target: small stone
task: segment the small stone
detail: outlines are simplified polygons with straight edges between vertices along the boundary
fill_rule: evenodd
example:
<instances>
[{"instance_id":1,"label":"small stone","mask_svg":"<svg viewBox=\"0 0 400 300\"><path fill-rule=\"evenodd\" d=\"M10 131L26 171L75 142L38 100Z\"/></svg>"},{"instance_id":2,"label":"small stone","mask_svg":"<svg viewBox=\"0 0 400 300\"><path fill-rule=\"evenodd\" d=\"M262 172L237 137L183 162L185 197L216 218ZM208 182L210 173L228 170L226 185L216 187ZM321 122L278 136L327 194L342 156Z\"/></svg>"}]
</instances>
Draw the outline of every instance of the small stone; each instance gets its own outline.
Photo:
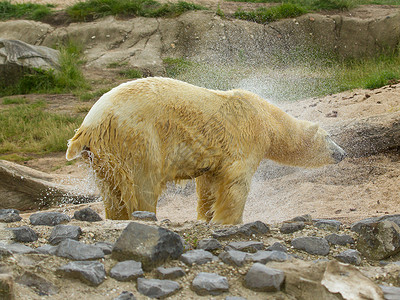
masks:
<instances>
[{"instance_id":1,"label":"small stone","mask_svg":"<svg viewBox=\"0 0 400 300\"><path fill-rule=\"evenodd\" d=\"M9 228L7 229L11 231L12 231L14 236L14 238L13 239L18 242L33 242L37 240L38 240L38 235L34 230L27 226L21 226L23 227Z\"/></svg>"},{"instance_id":2,"label":"small stone","mask_svg":"<svg viewBox=\"0 0 400 300\"><path fill-rule=\"evenodd\" d=\"M70 218L66 215L62 213L56 212L39 212L41 213L36 213L31 215L29 218L32 225L39 225L54 226L62 223L66 223L70 221Z\"/></svg>"},{"instance_id":3,"label":"small stone","mask_svg":"<svg viewBox=\"0 0 400 300\"><path fill-rule=\"evenodd\" d=\"M256 291L269 292L273 292L280 291L284 281L285 277L284 272L280 270L269 268L264 265L259 263L255 263L250 269L245 276L245 286L250 289Z\"/></svg>"},{"instance_id":4,"label":"small stone","mask_svg":"<svg viewBox=\"0 0 400 300\"><path fill-rule=\"evenodd\" d=\"M157 221L156 215L154 212L144 211L136 211L132 213L132 219L134 220L151 221Z\"/></svg>"},{"instance_id":5,"label":"small stone","mask_svg":"<svg viewBox=\"0 0 400 300\"><path fill-rule=\"evenodd\" d=\"M13 212L9 213L0 214L0 222L8 223L17 222L23 219L18 215L20 214L12 213Z\"/></svg>"},{"instance_id":6,"label":"small stone","mask_svg":"<svg viewBox=\"0 0 400 300\"><path fill-rule=\"evenodd\" d=\"M111 269L110 274L111 277L114 278L119 281L129 281L137 279L139 277L143 276L142 264L133 260L129 260L121 262L118 263Z\"/></svg>"},{"instance_id":7,"label":"small stone","mask_svg":"<svg viewBox=\"0 0 400 300\"><path fill-rule=\"evenodd\" d=\"M334 220L318 220L314 225L318 228L320 229L334 231L339 231L342 223L340 221Z\"/></svg>"},{"instance_id":8,"label":"small stone","mask_svg":"<svg viewBox=\"0 0 400 300\"><path fill-rule=\"evenodd\" d=\"M262 242L254 241L240 241L238 242L232 242L228 244L225 248L226 250L230 250L230 249L247 252L257 252L255 251L264 249L264 245Z\"/></svg>"},{"instance_id":9,"label":"small stone","mask_svg":"<svg viewBox=\"0 0 400 300\"><path fill-rule=\"evenodd\" d=\"M25 285L34 289L39 295L44 296L54 295L58 293L59 290L58 287L51 282L40 276L34 273L27 271L25 271L22 275L17 277L16 282L16 283Z\"/></svg>"},{"instance_id":10,"label":"small stone","mask_svg":"<svg viewBox=\"0 0 400 300\"><path fill-rule=\"evenodd\" d=\"M211 251L215 250L220 249L222 248L222 244L216 239L210 238L212 239L204 239L199 241L197 245L197 249L202 249L207 251Z\"/></svg>"},{"instance_id":11,"label":"small stone","mask_svg":"<svg viewBox=\"0 0 400 300\"><path fill-rule=\"evenodd\" d=\"M246 300L246 298L237 296L228 296L224 299L227 300Z\"/></svg>"},{"instance_id":12,"label":"small stone","mask_svg":"<svg viewBox=\"0 0 400 300\"><path fill-rule=\"evenodd\" d=\"M247 260L254 262L262 263L265 264L270 261L272 261L283 262L288 260L292 257L291 256L284 252L280 251L264 251L262 250L248 256Z\"/></svg>"},{"instance_id":13,"label":"small stone","mask_svg":"<svg viewBox=\"0 0 400 300\"><path fill-rule=\"evenodd\" d=\"M0 274L0 299L8 299L13 300L11 299L16 299L14 295L14 283L12 274Z\"/></svg>"},{"instance_id":14,"label":"small stone","mask_svg":"<svg viewBox=\"0 0 400 300\"><path fill-rule=\"evenodd\" d=\"M243 266L245 261L248 254L248 253L243 252L235 250L230 250L222 252L221 252L219 256L218 256L224 263L235 266Z\"/></svg>"},{"instance_id":15,"label":"small stone","mask_svg":"<svg viewBox=\"0 0 400 300\"><path fill-rule=\"evenodd\" d=\"M267 251L277 251L286 252L288 251L287 247L286 247L280 243L279 242L275 242L274 244L266 248Z\"/></svg>"},{"instance_id":16,"label":"small stone","mask_svg":"<svg viewBox=\"0 0 400 300\"><path fill-rule=\"evenodd\" d=\"M140 293L151 298L162 298L167 297L175 293L180 289L180 285L177 282L169 280L150 279L142 278L138 278L137 283L137 288Z\"/></svg>"},{"instance_id":17,"label":"small stone","mask_svg":"<svg viewBox=\"0 0 400 300\"><path fill-rule=\"evenodd\" d=\"M55 255L58 247L57 246L47 245L48 244L41 246L35 249L40 253L43 254L51 255Z\"/></svg>"},{"instance_id":18,"label":"small stone","mask_svg":"<svg viewBox=\"0 0 400 300\"><path fill-rule=\"evenodd\" d=\"M8 214L11 213L18 214L19 216L20 212L20 211L16 209L0 209L0 215L4 214Z\"/></svg>"},{"instance_id":19,"label":"small stone","mask_svg":"<svg viewBox=\"0 0 400 300\"><path fill-rule=\"evenodd\" d=\"M90 207L86 207L86 208L74 212L74 218L81 221L94 222L102 221L102 219L98 213L91 208Z\"/></svg>"},{"instance_id":20,"label":"small stone","mask_svg":"<svg viewBox=\"0 0 400 300\"><path fill-rule=\"evenodd\" d=\"M328 254L330 250L329 243L324 238L316 237L300 237L292 240L291 245L296 249L305 251L308 253L316 255L324 255L324 256Z\"/></svg>"},{"instance_id":21,"label":"small stone","mask_svg":"<svg viewBox=\"0 0 400 300\"><path fill-rule=\"evenodd\" d=\"M342 262L355 265L357 266L360 265L362 260L360 255L359 251L351 249L348 249L334 256L336 259Z\"/></svg>"},{"instance_id":22,"label":"small stone","mask_svg":"<svg viewBox=\"0 0 400 300\"><path fill-rule=\"evenodd\" d=\"M280 232L284 234L289 234L298 231L303 230L305 227L305 223L303 222L292 222L290 223L283 223L280 229Z\"/></svg>"},{"instance_id":23,"label":"small stone","mask_svg":"<svg viewBox=\"0 0 400 300\"><path fill-rule=\"evenodd\" d=\"M214 231L212 235L214 238L218 238L222 239L234 237L239 236L252 236L253 234L258 235L268 234L270 231L269 227L264 223L260 221L256 221L254 222L248 223L243 225L239 227L234 226L224 229Z\"/></svg>"},{"instance_id":24,"label":"small stone","mask_svg":"<svg viewBox=\"0 0 400 300\"><path fill-rule=\"evenodd\" d=\"M39 253L37 250L24 245L19 243L12 243L14 244L3 245L2 247L9 251L13 254L35 254Z\"/></svg>"},{"instance_id":25,"label":"small stone","mask_svg":"<svg viewBox=\"0 0 400 300\"><path fill-rule=\"evenodd\" d=\"M185 271L182 268L178 267L165 268L163 267L158 267L156 270L156 274L159 279L175 279L186 275Z\"/></svg>"},{"instance_id":26,"label":"small stone","mask_svg":"<svg viewBox=\"0 0 400 300\"><path fill-rule=\"evenodd\" d=\"M114 300L136 300L136 298L133 293L127 291L123 291L119 296L113 299Z\"/></svg>"},{"instance_id":27,"label":"small stone","mask_svg":"<svg viewBox=\"0 0 400 300\"><path fill-rule=\"evenodd\" d=\"M60 242L57 248L55 255L62 257L68 258L74 260L82 261L83 260L92 260L102 258L104 258L104 252L98 246L82 243L71 239L67 239L61 242Z\"/></svg>"},{"instance_id":28,"label":"small stone","mask_svg":"<svg viewBox=\"0 0 400 300\"><path fill-rule=\"evenodd\" d=\"M90 285L97 286L105 280L106 276L104 265L102 263L95 261L75 261L67 264L61 267L57 271L57 273L66 275L73 278L77 278L86 283Z\"/></svg>"},{"instance_id":29,"label":"small stone","mask_svg":"<svg viewBox=\"0 0 400 300\"><path fill-rule=\"evenodd\" d=\"M196 250L191 250L181 255L180 260L184 262L186 264L190 266L194 264L200 265L218 259L216 256L209 252L201 249L194 249Z\"/></svg>"},{"instance_id":30,"label":"small stone","mask_svg":"<svg viewBox=\"0 0 400 300\"><path fill-rule=\"evenodd\" d=\"M100 248L101 248L105 255L108 255L112 253L113 245L112 243L106 242L96 242L94 245Z\"/></svg>"},{"instance_id":31,"label":"small stone","mask_svg":"<svg viewBox=\"0 0 400 300\"><path fill-rule=\"evenodd\" d=\"M229 290L229 285L226 277L221 276L217 274L213 273L200 272L194 279L192 283L192 289L199 295L205 296L206 295L218 295Z\"/></svg>"},{"instance_id":32,"label":"small stone","mask_svg":"<svg viewBox=\"0 0 400 300\"><path fill-rule=\"evenodd\" d=\"M325 238L330 244L335 245L342 245L353 244L355 243L354 239L350 236L345 234L341 235L339 235L334 233L325 237Z\"/></svg>"},{"instance_id":33,"label":"small stone","mask_svg":"<svg viewBox=\"0 0 400 300\"><path fill-rule=\"evenodd\" d=\"M312 222L312 216L309 214L305 214L300 216L295 217L292 219L291 220L291 221L298 222Z\"/></svg>"},{"instance_id":34,"label":"small stone","mask_svg":"<svg viewBox=\"0 0 400 300\"><path fill-rule=\"evenodd\" d=\"M79 226L67 225L59 224L61 225L56 225L53 229L48 240L50 244L55 245L66 239L79 240L80 235L82 234L82 230Z\"/></svg>"}]
</instances>

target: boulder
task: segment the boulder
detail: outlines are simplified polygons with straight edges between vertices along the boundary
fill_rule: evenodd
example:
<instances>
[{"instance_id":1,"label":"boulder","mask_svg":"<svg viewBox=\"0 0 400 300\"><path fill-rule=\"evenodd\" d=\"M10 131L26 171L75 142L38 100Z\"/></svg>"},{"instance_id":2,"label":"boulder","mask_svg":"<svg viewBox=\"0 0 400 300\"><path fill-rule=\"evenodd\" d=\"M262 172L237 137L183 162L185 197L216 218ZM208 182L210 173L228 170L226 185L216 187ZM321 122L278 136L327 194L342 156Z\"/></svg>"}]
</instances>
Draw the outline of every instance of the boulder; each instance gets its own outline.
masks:
<instances>
[{"instance_id":1,"label":"boulder","mask_svg":"<svg viewBox=\"0 0 400 300\"><path fill-rule=\"evenodd\" d=\"M82 195L71 191L70 187L54 183L56 178L46 173L42 172L4 160L0 160L0 208L12 208L20 210L36 210L41 207L64 202L77 203L91 202L95 199L95 195Z\"/></svg>"},{"instance_id":2,"label":"boulder","mask_svg":"<svg viewBox=\"0 0 400 300\"><path fill-rule=\"evenodd\" d=\"M59 51L43 46L37 46L31 45L19 40L15 40L0 38L0 78L2 78L2 84L5 85L16 83L25 73L34 71L36 69L41 69L45 70L52 69L57 69L59 65L58 61Z\"/></svg>"}]
</instances>

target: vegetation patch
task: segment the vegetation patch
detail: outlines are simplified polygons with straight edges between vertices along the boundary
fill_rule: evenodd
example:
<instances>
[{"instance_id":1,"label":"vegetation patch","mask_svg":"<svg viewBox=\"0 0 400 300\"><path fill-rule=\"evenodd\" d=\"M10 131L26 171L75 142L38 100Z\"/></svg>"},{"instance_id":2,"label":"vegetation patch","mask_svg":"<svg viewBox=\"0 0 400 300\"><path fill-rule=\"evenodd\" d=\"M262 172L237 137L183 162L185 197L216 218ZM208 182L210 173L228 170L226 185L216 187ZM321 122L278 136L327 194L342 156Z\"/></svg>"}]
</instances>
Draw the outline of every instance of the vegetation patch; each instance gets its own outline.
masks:
<instances>
[{"instance_id":1,"label":"vegetation patch","mask_svg":"<svg viewBox=\"0 0 400 300\"><path fill-rule=\"evenodd\" d=\"M61 114L50 113L46 111L46 103L42 101L38 101L30 104L23 104L7 107L1 110L0 119L0 154L7 155L18 153L47 153L52 152L65 151L67 147L66 142L74 134L74 130L79 127L82 121L82 117L77 117Z\"/></svg>"},{"instance_id":2,"label":"vegetation patch","mask_svg":"<svg viewBox=\"0 0 400 300\"><path fill-rule=\"evenodd\" d=\"M125 78L134 79L142 78L143 76L143 75L142 71L138 69L133 68L131 69L127 69L121 70L120 69L119 74Z\"/></svg>"},{"instance_id":3,"label":"vegetation patch","mask_svg":"<svg viewBox=\"0 0 400 300\"><path fill-rule=\"evenodd\" d=\"M159 17L172 17L177 16L189 10L200 10L207 9L202 6L184 1L180 1L177 3L169 3L162 4L154 0L87 0L89 1L79 2L72 6L67 8L67 12L73 21L90 21L99 18L111 15L128 16Z\"/></svg>"},{"instance_id":4,"label":"vegetation patch","mask_svg":"<svg viewBox=\"0 0 400 300\"><path fill-rule=\"evenodd\" d=\"M0 1L0 20L19 19L23 18L26 19L37 20L37 21L41 20L47 16L49 16L52 12L53 5L45 5L30 3L21 3L13 4L9 1Z\"/></svg>"}]
</instances>

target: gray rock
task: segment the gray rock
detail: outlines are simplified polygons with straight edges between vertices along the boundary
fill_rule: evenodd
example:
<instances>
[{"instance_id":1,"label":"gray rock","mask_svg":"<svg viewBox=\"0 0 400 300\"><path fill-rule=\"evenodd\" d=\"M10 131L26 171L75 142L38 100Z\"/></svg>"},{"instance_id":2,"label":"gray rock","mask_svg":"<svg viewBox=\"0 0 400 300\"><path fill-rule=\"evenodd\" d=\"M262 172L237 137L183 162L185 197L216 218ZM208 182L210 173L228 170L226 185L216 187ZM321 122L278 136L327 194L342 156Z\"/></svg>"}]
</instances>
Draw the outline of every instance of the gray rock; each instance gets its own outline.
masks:
<instances>
[{"instance_id":1,"label":"gray rock","mask_svg":"<svg viewBox=\"0 0 400 300\"><path fill-rule=\"evenodd\" d=\"M398 225L391 221L385 220L377 223L373 223L365 224L361 227L356 245L357 250L363 255L369 259L378 260L383 259L396 254L400 252L400 229Z\"/></svg>"},{"instance_id":2,"label":"gray rock","mask_svg":"<svg viewBox=\"0 0 400 300\"><path fill-rule=\"evenodd\" d=\"M245 262L246 258L249 254L241 251L233 250L229 250L227 251L221 252L219 256L218 257L225 263L236 266L243 266Z\"/></svg>"},{"instance_id":3,"label":"gray rock","mask_svg":"<svg viewBox=\"0 0 400 300\"><path fill-rule=\"evenodd\" d=\"M82 230L79 226L67 225L59 224L61 225L56 225L53 229L48 240L50 244L55 245L66 239L79 240L80 235L82 234Z\"/></svg>"},{"instance_id":4,"label":"gray rock","mask_svg":"<svg viewBox=\"0 0 400 300\"><path fill-rule=\"evenodd\" d=\"M19 243L11 243L13 244L2 245L1 247L9 251L13 254L35 254L39 253L37 250L24 245Z\"/></svg>"},{"instance_id":5,"label":"gray rock","mask_svg":"<svg viewBox=\"0 0 400 300\"><path fill-rule=\"evenodd\" d=\"M353 244L355 243L354 239L350 236L345 234L341 235L339 235L334 233L325 237L325 238L330 244L335 245L342 245Z\"/></svg>"},{"instance_id":6,"label":"gray rock","mask_svg":"<svg viewBox=\"0 0 400 300\"><path fill-rule=\"evenodd\" d=\"M58 246L54 246L46 244L46 245L41 246L35 249L40 253L43 254L51 255L55 255L57 251Z\"/></svg>"},{"instance_id":7,"label":"gray rock","mask_svg":"<svg viewBox=\"0 0 400 300\"><path fill-rule=\"evenodd\" d=\"M142 211L136 211L132 213L132 219L135 220L152 221L157 221L156 215L154 212Z\"/></svg>"},{"instance_id":8,"label":"gray rock","mask_svg":"<svg viewBox=\"0 0 400 300\"><path fill-rule=\"evenodd\" d=\"M298 222L312 222L312 216L310 214L307 214L299 216L293 218L292 220L291 218L291 221Z\"/></svg>"},{"instance_id":9,"label":"gray rock","mask_svg":"<svg viewBox=\"0 0 400 300\"><path fill-rule=\"evenodd\" d=\"M200 272L194 279L192 283L192 289L199 295L218 295L229 290L229 285L226 277L221 276L217 274L213 273Z\"/></svg>"},{"instance_id":10,"label":"gray rock","mask_svg":"<svg viewBox=\"0 0 400 300\"><path fill-rule=\"evenodd\" d=\"M74 218L81 221L93 222L102 221L102 219L98 213L91 208L90 207L86 207L86 208L74 212Z\"/></svg>"},{"instance_id":11,"label":"gray rock","mask_svg":"<svg viewBox=\"0 0 400 300\"><path fill-rule=\"evenodd\" d=\"M163 267L158 267L156 270L156 274L159 279L175 279L186 275L185 271L182 268L178 267L165 268Z\"/></svg>"},{"instance_id":12,"label":"gray rock","mask_svg":"<svg viewBox=\"0 0 400 300\"><path fill-rule=\"evenodd\" d=\"M194 249L196 250L191 250L181 255L180 260L184 262L186 264L190 266L194 264L200 265L218 259L216 256L209 252L201 249Z\"/></svg>"},{"instance_id":13,"label":"gray rock","mask_svg":"<svg viewBox=\"0 0 400 300\"><path fill-rule=\"evenodd\" d=\"M300 237L292 240L291 245L296 249L305 251L308 253L316 255L324 255L324 256L328 254L330 250L329 243L324 238L316 237Z\"/></svg>"},{"instance_id":14,"label":"gray rock","mask_svg":"<svg viewBox=\"0 0 400 300\"><path fill-rule=\"evenodd\" d=\"M245 286L251 290L267 292L273 292L280 291L284 281L285 277L284 272L280 270L269 268L264 265L259 263L255 263L250 269L245 276Z\"/></svg>"},{"instance_id":15,"label":"gray rock","mask_svg":"<svg viewBox=\"0 0 400 300\"><path fill-rule=\"evenodd\" d=\"M23 219L18 214L11 212L9 213L0 214L0 222L8 223L17 222Z\"/></svg>"},{"instance_id":16,"label":"gray rock","mask_svg":"<svg viewBox=\"0 0 400 300\"><path fill-rule=\"evenodd\" d=\"M262 250L248 256L247 260L260 263L265 264L270 261L274 261L281 262L289 260L291 256L284 252L280 251L274 251L276 250L270 251L264 251Z\"/></svg>"},{"instance_id":17,"label":"gray rock","mask_svg":"<svg viewBox=\"0 0 400 300\"><path fill-rule=\"evenodd\" d=\"M359 251L352 249L348 249L334 256L336 259L342 262L355 265L360 265L362 260L360 255Z\"/></svg>"},{"instance_id":18,"label":"gray rock","mask_svg":"<svg viewBox=\"0 0 400 300\"><path fill-rule=\"evenodd\" d=\"M400 298L400 287L389 286L379 285L379 286L382 290L384 294L384 299L387 300L399 300Z\"/></svg>"},{"instance_id":19,"label":"gray rock","mask_svg":"<svg viewBox=\"0 0 400 300\"><path fill-rule=\"evenodd\" d=\"M108 255L112 253L113 245L112 243L106 242L96 242L94 245L100 248L101 248L105 255Z\"/></svg>"},{"instance_id":20,"label":"gray rock","mask_svg":"<svg viewBox=\"0 0 400 300\"><path fill-rule=\"evenodd\" d=\"M56 212L40 212L38 213L32 214L29 218L32 225L39 225L54 226L62 223L66 223L70 221L70 218L66 215L62 213Z\"/></svg>"},{"instance_id":21,"label":"gray rock","mask_svg":"<svg viewBox=\"0 0 400 300\"><path fill-rule=\"evenodd\" d=\"M319 220L314 223L315 226L320 229L334 231L339 231L342 223L340 221L334 220L325 220L321 219L323 220Z\"/></svg>"},{"instance_id":22,"label":"gray rock","mask_svg":"<svg viewBox=\"0 0 400 300\"><path fill-rule=\"evenodd\" d=\"M277 251L286 252L288 251L287 247L286 247L280 243L279 242L275 242L274 244L266 248L267 251Z\"/></svg>"},{"instance_id":23,"label":"gray rock","mask_svg":"<svg viewBox=\"0 0 400 300\"><path fill-rule=\"evenodd\" d=\"M136 300L136 298L132 292L124 291L123 291L119 296L113 299L114 300Z\"/></svg>"},{"instance_id":24,"label":"gray rock","mask_svg":"<svg viewBox=\"0 0 400 300\"><path fill-rule=\"evenodd\" d=\"M152 226L135 222L131 222L124 230L116 242L112 251L112 258L119 260L134 260L142 262L144 270L149 270L162 264L169 259L176 259L180 257L183 251L183 247L181 237L177 234L164 228Z\"/></svg>"},{"instance_id":25,"label":"gray rock","mask_svg":"<svg viewBox=\"0 0 400 300\"><path fill-rule=\"evenodd\" d=\"M14 213L19 215L20 213L20 211L16 209L0 209L0 215L5 214Z\"/></svg>"},{"instance_id":26,"label":"gray rock","mask_svg":"<svg viewBox=\"0 0 400 300\"><path fill-rule=\"evenodd\" d=\"M22 275L17 277L15 281L19 284L22 284L32 288L40 295L43 296L47 296L54 295L58 293L58 287L51 282L40 276L36 274L32 273L28 271L25 271Z\"/></svg>"},{"instance_id":27,"label":"gray rock","mask_svg":"<svg viewBox=\"0 0 400 300\"><path fill-rule=\"evenodd\" d=\"M220 249L222 248L222 244L217 240L212 238L208 239L204 239L199 241L197 245L197 249L202 249L207 251L211 251L215 250Z\"/></svg>"},{"instance_id":28,"label":"gray rock","mask_svg":"<svg viewBox=\"0 0 400 300\"><path fill-rule=\"evenodd\" d=\"M143 276L143 271L141 262L139 262L132 260L128 260L126 261L120 262L115 265L110 271L110 276L115 279L119 281L131 281Z\"/></svg>"},{"instance_id":29,"label":"gray rock","mask_svg":"<svg viewBox=\"0 0 400 300\"><path fill-rule=\"evenodd\" d=\"M395 223L400 227L400 214L395 214L397 215L386 215L379 217L367 218L360 221L356 222L352 224L350 229L355 232L360 233L362 227L367 226L368 228L371 224L380 222L385 220L394 222Z\"/></svg>"},{"instance_id":30,"label":"gray rock","mask_svg":"<svg viewBox=\"0 0 400 300\"><path fill-rule=\"evenodd\" d=\"M27 226L21 226L23 227L8 228L8 230L12 231L14 236L14 238L13 239L18 242L32 242L38 240L38 235L34 230Z\"/></svg>"},{"instance_id":31,"label":"gray rock","mask_svg":"<svg viewBox=\"0 0 400 300\"><path fill-rule=\"evenodd\" d=\"M292 222L290 223L283 223L280 229L280 232L284 234L289 234L298 231L303 230L305 227L305 223L303 222Z\"/></svg>"},{"instance_id":32,"label":"gray rock","mask_svg":"<svg viewBox=\"0 0 400 300\"><path fill-rule=\"evenodd\" d=\"M177 282L169 280L150 279L142 278L138 278L137 283L137 288L140 293L148 297L153 298L162 298L167 297L174 294L180 289L180 285Z\"/></svg>"},{"instance_id":33,"label":"gray rock","mask_svg":"<svg viewBox=\"0 0 400 300\"><path fill-rule=\"evenodd\" d=\"M241 226L240 227L234 226L224 229L214 231L212 235L214 238L218 238L222 239L227 238L239 236L243 236L245 237L252 236L253 234L257 235L261 235L268 234L270 231L269 227L264 223L260 221L256 221L254 222L248 223Z\"/></svg>"},{"instance_id":34,"label":"gray rock","mask_svg":"<svg viewBox=\"0 0 400 300\"><path fill-rule=\"evenodd\" d=\"M228 296L224 299L227 300L246 300L246 298L237 296Z\"/></svg>"},{"instance_id":35,"label":"gray rock","mask_svg":"<svg viewBox=\"0 0 400 300\"><path fill-rule=\"evenodd\" d=\"M57 256L68 258L74 260L80 261L87 260L92 260L102 258L104 258L104 253L100 248L96 246L83 243L70 239L66 239L59 243L57 250L55 254Z\"/></svg>"},{"instance_id":36,"label":"gray rock","mask_svg":"<svg viewBox=\"0 0 400 300\"><path fill-rule=\"evenodd\" d=\"M57 269L57 273L65 275L69 277L76 278L90 285L97 286L105 280L106 276L104 265L102 263L95 261L75 261L67 264Z\"/></svg>"},{"instance_id":37,"label":"gray rock","mask_svg":"<svg viewBox=\"0 0 400 300\"><path fill-rule=\"evenodd\" d=\"M264 249L264 245L262 242L254 241L240 241L238 242L232 242L228 244L225 248L225 250L230 250L230 249L247 252L257 252L255 251Z\"/></svg>"}]
</instances>

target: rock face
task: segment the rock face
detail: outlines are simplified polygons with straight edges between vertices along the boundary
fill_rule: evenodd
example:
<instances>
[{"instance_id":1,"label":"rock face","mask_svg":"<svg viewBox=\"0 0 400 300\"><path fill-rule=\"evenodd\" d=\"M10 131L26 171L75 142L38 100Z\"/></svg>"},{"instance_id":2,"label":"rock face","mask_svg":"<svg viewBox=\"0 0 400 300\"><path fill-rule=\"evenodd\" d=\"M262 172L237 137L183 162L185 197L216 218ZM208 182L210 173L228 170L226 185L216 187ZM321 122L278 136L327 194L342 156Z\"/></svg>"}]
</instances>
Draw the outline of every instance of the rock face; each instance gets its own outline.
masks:
<instances>
[{"instance_id":1,"label":"rock face","mask_svg":"<svg viewBox=\"0 0 400 300\"><path fill-rule=\"evenodd\" d=\"M25 72L31 72L35 69L42 69L46 70L51 69L57 69L59 66L58 61L59 51L43 46L38 46L30 45L22 41L0 38L0 78L2 78L2 84L6 85L15 83Z\"/></svg>"},{"instance_id":2,"label":"rock face","mask_svg":"<svg viewBox=\"0 0 400 300\"><path fill-rule=\"evenodd\" d=\"M400 21L400 14L395 8L385 16L380 16L363 19L348 16L308 14L297 18L284 20L265 25L238 20L222 19L213 12L188 12L176 18L136 18L129 20L118 20L112 16L89 23L73 23L65 27L56 28L38 22L26 21L10 21L1 23L0 30L7 39L18 39L33 44L51 46L60 40L74 39L86 46L87 57L89 66L104 67L111 63L126 62L129 66L147 70L153 75L163 75L162 59L166 57L185 57L190 59L230 63L241 54L250 63L264 63L276 52L286 52L290 54L291 49L311 44L319 46L323 51L333 51L344 57L357 57L374 54L385 49L395 49L400 40L400 29L397 25ZM23 34L32 30L32 35Z\"/></svg>"},{"instance_id":3,"label":"rock face","mask_svg":"<svg viewBox=\"0 0 400 300\"><path fill-rule=\"evenodd\" d=\"M163 228L151 226L135 222L131 222L124 230L116 242L112 251L113 258L120 260L125 260L132 259L141 262L145 271L160 265L168 259L177 259L183 252L183 246L179 235Z\"/></svg>"}]
</instances>

